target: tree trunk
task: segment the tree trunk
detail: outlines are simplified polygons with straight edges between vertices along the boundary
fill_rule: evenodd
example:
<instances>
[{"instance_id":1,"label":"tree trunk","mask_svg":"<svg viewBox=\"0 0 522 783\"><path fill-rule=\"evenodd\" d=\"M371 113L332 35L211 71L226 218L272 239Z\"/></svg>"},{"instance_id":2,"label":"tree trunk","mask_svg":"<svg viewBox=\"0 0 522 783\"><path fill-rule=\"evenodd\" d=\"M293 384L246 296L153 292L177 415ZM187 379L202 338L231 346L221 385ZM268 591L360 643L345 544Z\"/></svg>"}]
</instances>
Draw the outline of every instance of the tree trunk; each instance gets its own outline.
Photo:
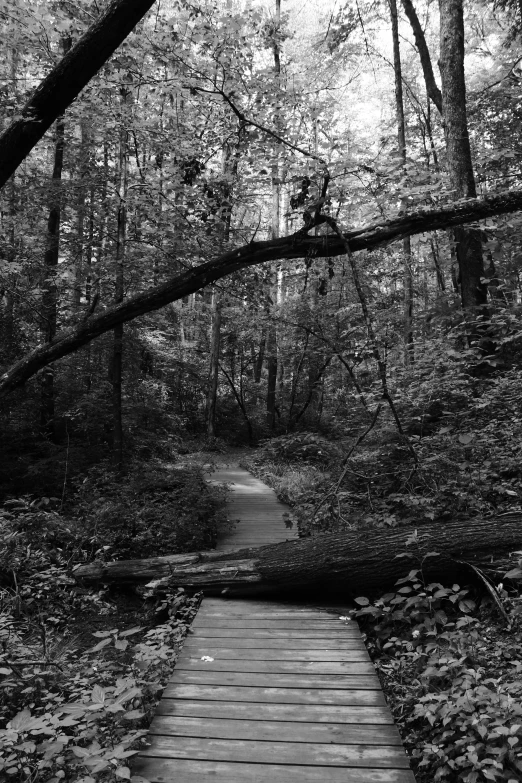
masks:
<instances>
[{"instance_id":1,"label":"tree trunk","mask_svg":"<svg viewBox=\"0 0 522 783\"><path fill-rule=\"evenodd\" d=\"M221 333L221 304L219 291L214 289L212 297L212 318L211 325L210 358L209 381L207 399L207 436L212 439L215 435L217 397Z\"/></svg>"},{"instance_id":2,"label":"tree trunk","mask_svg":"<svg viewBox=\"0 0 522 783\"><path fill-rule=\"evenodd\" d=\"M406 166L406 123L405 119L400 48L397 7L396 0L389 0L392 33L394 68L398 143L399 147L399 154L403 162L404 169ZM402 242L403 246L404 266L403 282L404 286L404 340L405 346L404 357L405 365L413 363L414 355L413 315L414 301L413 270L412 263L411 241L410 237L405 237ZM403 211L407 209L407 202L404 197L401 201Z\"/></svg>"},{"instance_id":3,"label":"tree trunk","mask_svg":"<svg viewBox=\"0 0 522 783\"><path fill-rule=\"evenodd\" d=\"M63 114L57 119L55 137L54 161L51 184L50 205L47 228L46 247L44 258L44 277L42 301L42 335L45 342L49 343L55 338L57 327L58 303L58 291L56 278L59 256L60 228L62 201L62 193L61 184L64 156L64 144L65 122ZM42 375L41 384L40 422L42 430L51 440L55 441L55 428L54 424L55 412L54 367L48 365ZM71 43L69 37L62 42L64 55L69 51Z\"/></svg>"},{"instance_id":4,"label":"tree trunk","mask_svg":"<svg viewBox=\"0 0 522 783\"><path fill-rule=\"evenodd\" d=\"M267 335L267 347L266 345L268 375L267 380L266 412L267 420L267 425L270 430L275 429L276 406L277 374L277 343L276 328L274 324L269 324Z\"/></svg>"},{"instance_id":5,"label":"tree trunk","mask_svg":"<svg viewBox=\"0 0 522 783\"><path fill-rule=\"evenodd\" d=\"M1 188L57 118L63 114L68 107L153 5L154 0L114 0L105 11L39 85L18 115L0 137L0 186Z\"/></svg>"},{"instance_id":6,"label":"tree trunk","mask_svg":"<svg viewBox=\"0 0 522 783\"><path fill-rule=\"evenodd\" d=\"M522 188L479 199L474 199L434 209L424 209L386 221L345 233L343 238L329 234L327 243L324 236L309 236L302 230L277 240L254 241L226 252L217 258L174 276L160 285L130 297L121 304L107 307L104 311L90 316L77 325L58 334L52 342L35 347L0 376L0 397L21 386L41 369L60 358L69 355L119 324L124 323L183 298L236 271L275 260L314 257L333 257L346 254L345 238L352 252L383 246L407 235L413 235L467 223L522 209Z\"/></svg>"},{"instance_id":7,"label":"tree trunk","mask_svg":"<svg viewBox=\"0 0 522 783\"><path fill-rule=\"evenodd\" d=\"M124 271L126 244L126 235L127 213L126 207L128 162L128 122L127 101L129 94L126 88L121 88L121 108L122 112L120 134L118 187L117 238L116 245L115 304L122 303L124 296ZM114 328L113 339L113 349L111 370L113 421L112 465L115 470L121 472L123 465L123 427L122 394L123 344L123 322Z\"/></svg>"},{"instance_id":8,"label":"tree trunk","mask_svg":"<svg viewBox=\"0 0 522 783\"><path fill-rule=\"evenodd\" d=\"M411 0L401 0L407 17L410 22L419 54L428 96L434 103L440 114L442 114L442 95L441 91L436 83L430 55L423 30L414 7Z\"/></svg>"},{"instance_id":9,"label":"tree trunk","mask_svg":"<svg viewBox=\"0 0 522 783\"><path fill-rule=\"evenodd\" d=\"M277 343L277 332L275 324L271 323L268 327L267 340L267 367L268 371L266 405L266 417L267 425L270 430L275 429L278 366ZM276 142L274 153L274 162L272 166L272 222L271 235L273 240L277 240L280 235L280 193L279 170L279 146ZM281 19L281 0L275 0L275 13L272 44L274 60L274 72L276 88L279 94L281 70L280 48L278 36ZM279 133L281 132L279 95L275 113L275 125ZM271 299L276 303L278 299L277 292L277 269L272 269L273 273L276 277L275 294Z\"/></svg>"},{"instance_id":10,"label":"tree trunk","mask_svg":"<svg viewBox=\"0 0 522 783\"><path fill-rule=\"evenodd\" d=\"M451 184L456 198L476 198L476 189L473 171L467 119L465 78L464 73L464 37L463 0L439 0L440 10L440 67L442 82L444 133L446 142L447 168ZM485 278L480 234L477 230L458 227L454 232L460 276L462 305L465 311L479 310L485 314L485 306L487 302L487 286L481 281Z\"/></svg>"},{"instance_id":11,"label":"tree trunk","mask_svg":"<svg viewBox=\"0 0 522 783\"><path fill-rule=\"evenodd\" d=\"M77 567L73 575L82 583L139 583L170 576L176 586L203 591L208 594L224 594L231 597L264 592L285 592L307 588L334 590L337 595L354 596L387 589L413 569L420 569L425 580L464 583L473 577L468 563L486 569L493 553L506 554L522 546L522 513L511 513L495 519L467 520L451 524L433 524L420 527L416 536L411 529L348 532L340 534L325 534L311 538L231 552L209 552L106 563L98 561Z\"/></svg>"}]
</instances>

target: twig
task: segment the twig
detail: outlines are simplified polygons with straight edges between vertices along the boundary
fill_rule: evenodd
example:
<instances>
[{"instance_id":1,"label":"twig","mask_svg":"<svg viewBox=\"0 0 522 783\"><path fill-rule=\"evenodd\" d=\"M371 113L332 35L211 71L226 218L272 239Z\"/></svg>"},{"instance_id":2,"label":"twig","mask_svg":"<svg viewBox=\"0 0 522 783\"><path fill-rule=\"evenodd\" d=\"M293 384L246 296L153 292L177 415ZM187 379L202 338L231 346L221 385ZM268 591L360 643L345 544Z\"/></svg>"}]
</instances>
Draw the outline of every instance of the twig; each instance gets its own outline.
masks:
<instances>
[{"instance_id":1,"label":"twig","mask_svg":"<svg viewBox=\"0 0 522 783\"><path fill-rule=\"evenodd\" d=\"M374 427L377 421L383 404L379 403L375 411L371 422L364 432L358 437L345 458L343 462L343 469L340 477L336 483L328 493L324 497L320 504L315 510L313 519L314 517L314 520L321 509L331 497L336 495L345 476L349 470L348 461L355 450Z\"/></svg>"},{"instance_id":2,"label":"twig","mask_svg":"<svg viewBox=\"0 0 522 783\"><path fill-rule=\"evenodd\" d=\"M366 296L364 292L355 260L348 241L338 227L334 218L321 214L321 218L333 229L344 246L362 311L371 348L377 366L382 389L382 395L388 404L400 435L411 454L414 462L414 466L408 479L409 481L419 465L417 454L403 428L388 387L386 362L382 357L379 349L371 315L369 310Z\"/></svg>"}]
</instances>

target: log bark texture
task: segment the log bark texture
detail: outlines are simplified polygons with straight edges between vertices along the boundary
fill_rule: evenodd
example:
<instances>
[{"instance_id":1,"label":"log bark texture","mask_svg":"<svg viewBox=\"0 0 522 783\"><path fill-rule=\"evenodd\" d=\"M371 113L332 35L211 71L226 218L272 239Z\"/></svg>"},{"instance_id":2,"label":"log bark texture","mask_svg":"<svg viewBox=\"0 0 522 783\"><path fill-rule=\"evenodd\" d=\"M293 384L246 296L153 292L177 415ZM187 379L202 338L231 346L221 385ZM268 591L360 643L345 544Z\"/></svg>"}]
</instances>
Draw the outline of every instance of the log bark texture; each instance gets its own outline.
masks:
<instances>
[{"instance_id":1,"label":"log bark texture","mask_svg":"<svg viewBox=\"0 0 522 783\"><path fill-rule=\"evenodd\" d=\"M189 295L230 274L248 267L276 260L287 260L308 257L334 257L346 253L345 242L335 235L311 236L300 230L291 236L265 241L251 242L170 279L160 285L128 298L122 304L112 305L97 315L91 315L75 326L60 333L51 341L36 347L0 376L0 397L19 387L48 364L72 353L119 324L127 322ZM408 236L464 224L522 209L522 188L479 199L470 199L447 205L437 209L422 210L344 233L352 252L378 247Z\"/></svg>"},{"instance_id":2,"label":"log bark texture","mask_svg":"<svg viewBox=\"0 0 522 783\"><path fill-rule=\"evenodd\" d=\"M410 529L381 530L327 534L295 541L230 552L208 552L104 563L98 561L78 567L73 574L78 581L89 584L98 583L135 584L170 576L178 587L201 590L210 595L223 593L234 596L312 588L342 591L343 596L373 593L390 587L412 569L422 569L425 580L463 583L471 579L471 570L466 563L483 568L491 562L492 554L506 554L522 546L522 513L512 513L497 518L470 520L448 524L440 523L419 527L417 541L407 544L414 531Z\"/></svg>"}]
</instances>

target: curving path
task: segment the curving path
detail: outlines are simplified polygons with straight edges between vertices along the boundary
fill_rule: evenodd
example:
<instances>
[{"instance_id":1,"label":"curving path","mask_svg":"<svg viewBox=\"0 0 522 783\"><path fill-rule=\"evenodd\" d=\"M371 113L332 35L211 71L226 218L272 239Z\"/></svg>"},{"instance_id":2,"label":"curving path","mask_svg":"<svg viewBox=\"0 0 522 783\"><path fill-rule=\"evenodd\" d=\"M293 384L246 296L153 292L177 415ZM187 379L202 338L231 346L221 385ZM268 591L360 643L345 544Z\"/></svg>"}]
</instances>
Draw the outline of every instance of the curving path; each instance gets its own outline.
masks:
<instances>
[{"instance_id":1,"label":"curving path","mask_svg":"<svg viewBox=\"0 0 522 783\"><path fill-rule=\"evenodd\" d=\"M134 771L153 783L264 783L415 783L400 739L356 623L339 616L339 611L310 605L274 601L209 599L203 601L150 728L149 747L135 760ZM277 542L296 537L296 531L286 527L283 515L287 510L268 486L235 465L222 465L209 475L209 481L231 485L230 518L239 520L233 531L217 543L220 549L240 548Z\"/></svg>"}]
</instances>

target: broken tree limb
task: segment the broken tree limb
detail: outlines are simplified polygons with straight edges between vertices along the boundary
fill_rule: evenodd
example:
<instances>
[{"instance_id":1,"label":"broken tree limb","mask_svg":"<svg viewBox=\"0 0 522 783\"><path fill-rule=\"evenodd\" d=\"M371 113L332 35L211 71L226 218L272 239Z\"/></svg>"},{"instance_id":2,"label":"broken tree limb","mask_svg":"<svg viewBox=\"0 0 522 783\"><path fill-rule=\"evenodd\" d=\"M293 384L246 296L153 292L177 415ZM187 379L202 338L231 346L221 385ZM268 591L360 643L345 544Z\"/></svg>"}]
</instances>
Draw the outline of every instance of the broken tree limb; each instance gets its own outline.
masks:
<instances>
[{"instance_id":1,"label":"broken tree limb","mask_svg":"<svg viewBox=\"0 0 522 783\"><path fill-rule=\"evenodd\" d=\"M287 260L310 257L333 257L345 254L347 241L352 252L372 249L408 236L464 224L503 214L522 210L522 188L483 198L460 201L435 209L424 209L344 233L342 241L337 235L308 236L307 232L299 231L287 237L255 242L233 249L221 256L171 278L162 284L128 298L120 304L110 306L98 314L92 315L71 328L61 332L52 340L36 347L8 369L0 377L0 397L18 388L45 366L74 352L94 339L117 326L176 301L244 268L277 260ZM319 216L319 223L325 221Z\"/></svg>"},{"instance_id":2,"label":"broken tree limb","mask_svg":"<svg viewBox=\"0 0 522 783\"><path fill-rule=\"evenodd\" d=\"M208 552L105 563L98 561L77 567L73 574L82 583L136 584L171 576L176 586L203 591L209 595L225 593L231 597L266 592L285 592L306 588L342 590L344 596L371 593L388 588L413 569L421 569L425 580L462 583L472 578L472 569L467 569L465 563L486 568L494 556L505 555L522 546L522 513L514 513L495 518L463 521L449 524L442 523L420 526L415 536L412 529L350 531L339 534L329 534L251 549L223 552Z\"/></svg>"}]
</instances>

